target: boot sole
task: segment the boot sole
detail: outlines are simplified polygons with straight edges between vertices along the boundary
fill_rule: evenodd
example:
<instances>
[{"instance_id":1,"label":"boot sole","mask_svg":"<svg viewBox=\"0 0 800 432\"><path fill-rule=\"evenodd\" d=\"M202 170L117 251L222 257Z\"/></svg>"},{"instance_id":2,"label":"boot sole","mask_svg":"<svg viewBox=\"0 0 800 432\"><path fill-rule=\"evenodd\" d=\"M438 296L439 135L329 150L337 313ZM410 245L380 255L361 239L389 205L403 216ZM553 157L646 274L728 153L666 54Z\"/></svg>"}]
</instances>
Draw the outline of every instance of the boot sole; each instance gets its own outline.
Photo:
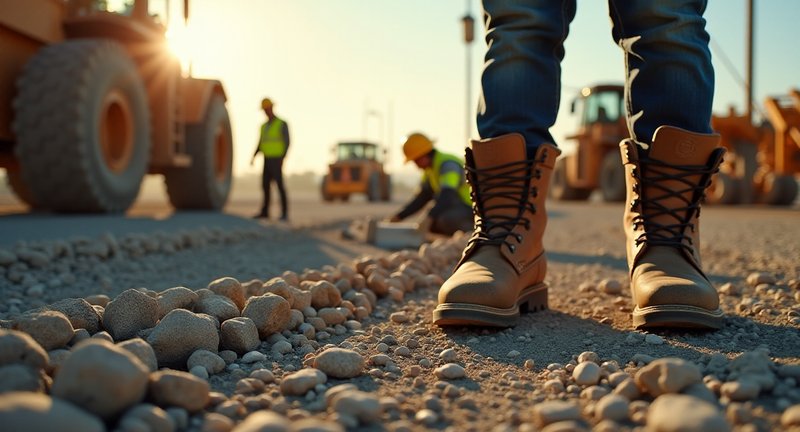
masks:
<instances>
[{"instance_id":1,"label":"boot sole","mask_svg":"<svg viewBox=\"0 0 800 432\"><path fill-rule=\"evenodd\" d=\"M647 328L683 328L706 329L716 330L722 328L724 324L724 315L721 309L712 311L702 308L685 305L660 305L643 308L636 307L632 313L633 323L634 327L638 329Z\"/></svg>"},{"instance_id":2,"label":"boot sole","mask_svg":"<svg viewBox=\"0 0 800 432\"><path fill-rule=\"evenodd\" d=\"M524 289L513 307L505 309L467 303L443 303L437 306L433 312L433 323L440 326L455 326L459 325L476 326L507 327L512 327L517 324L521 313L532 312L547 309L548 305L548 288L546 284L541 283Z\"/></svg>"}]
</instances>

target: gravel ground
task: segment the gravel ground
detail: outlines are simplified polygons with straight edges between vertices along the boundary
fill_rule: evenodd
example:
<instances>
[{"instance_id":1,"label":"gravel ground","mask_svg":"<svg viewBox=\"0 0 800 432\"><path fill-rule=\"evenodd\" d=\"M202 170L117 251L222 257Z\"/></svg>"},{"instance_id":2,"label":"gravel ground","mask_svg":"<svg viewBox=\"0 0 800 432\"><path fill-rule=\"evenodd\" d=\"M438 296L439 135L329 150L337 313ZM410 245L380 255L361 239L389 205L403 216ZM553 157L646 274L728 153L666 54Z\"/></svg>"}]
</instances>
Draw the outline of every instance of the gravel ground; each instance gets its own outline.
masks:
<instances>
[{"instance_id":1,"label":"gravel ground","mask_svg":"<svg viewBox=\"0 0 800 432\"><path fill-rule=\"evenodd\" d=\"M796 225L797 210L704 208L702 253L706 269L719 289L727 317L724 329L716 332L640 332L630 330L631 303L617 206L552 205L546 244L549 260L550 310L524 316L513 329L439 328L430 324L436 291L460 252L464 238L441 240L416 251L392 252L340 239L341 222L295 227L271 224L188 230L170 234L128 234L24 243L0 250L0 316L3 326L32 334L33 340L12 329L0 332L0 423L25 426L25 430L53 430L52 423L82 425L73 430L169 431L347 430L735 430L739 431L800 430L800 232ZM86 298L98 315L78 313L82 303L56 303L69 298ZM53 405L49 412L27 392L35 391ZM91 402L113 395L118 404L110 407ZM59 312L24 312L46 306ZM69 383L70 376L84 377L79 385Z\"/></svg>"}]
</instances>

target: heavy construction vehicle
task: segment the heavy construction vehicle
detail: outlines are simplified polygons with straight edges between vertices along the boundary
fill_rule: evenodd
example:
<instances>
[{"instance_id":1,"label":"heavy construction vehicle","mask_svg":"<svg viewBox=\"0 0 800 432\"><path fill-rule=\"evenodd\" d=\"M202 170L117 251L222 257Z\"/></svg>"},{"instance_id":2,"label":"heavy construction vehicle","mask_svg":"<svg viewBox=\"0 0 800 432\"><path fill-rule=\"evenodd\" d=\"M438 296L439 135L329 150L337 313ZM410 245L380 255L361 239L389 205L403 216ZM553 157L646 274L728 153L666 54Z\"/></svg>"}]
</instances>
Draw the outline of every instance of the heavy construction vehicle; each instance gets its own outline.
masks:
<instances>
[{"instance_id":1,"label":"heavy construction vehicle","mask_svg":"<svg viewBox=\"0 0 800 432\"><path fill-rule=\"evenodd\" d=\"M708 202L732 204L760 202L773 205L791 205L795 200L798 193L797 175L800 174L800 90L792 89L787 96L767 97L764 102L765 121L760 124L753 124L750 115L739 115L731 108L727 116L712 116L712 128L721 134L722 144L728 151L708 194Z\"/></svg>"},{"instance_id":2,"label":"heavy construction vehicle","mask_svg":"<svg viewBox=\"0 0 800 432\"><path fill-rule=\"evenodd\" d=\"M369 201L389 201L391 197L391 179L389 174L385 171L383 163L379 157L379 148L376 144L368 142L341 142L332 149L335 153L335 161L329 165L328 173L322 178L321 193L323 200L328 202L338 199L347 201L351 194L365 194Z\"/></svg>"},{"instance_id":3,"label":"heavy construction vehicle","mask_svg":"<svg viewBox=\"0 0 800 432\"><path fill-rule=\"evenodd\" d=\"M131 1L125 13L112 13L98 6L107 2L85 0L0 0L0 167L4 168L10 185L20 199L33 207L62 212L118 212L126 210L135 200L145 173L164 175L169 200L176 208L220 209L226 201L230 190L233 154L232 136L224 89L220 81L185 77L180 62L170 51L163 16L153 15L148 0ZM183 19L188 20L189 0L183 0Z\"/></svg>"},{"instance_id":4,"label":"heavy construction vehicle","mask_svg":"<svg viewBox=\"0 0 800 432\"><path fill-rule=\"evenodd\" d=\"M749 115L738 115L732 108L727 116L712 116L712 128L721 135L721 143L727 150L724 160L707 193L706 202L714 204L763 203L773 205L789 205L795 201L798 191L797 176L800 172L800 91L793 89L787 96L767 97L764 103L766 121L759 125L753 124ZM619 142L628 137L623 108L623 87L619 85L603 85L583 89L572 105L572 112L579 115L580 125L577 133L566 138L576 141L575 152L557 160L551 183L551 196L557 200L586 200L595 189L599 188L605 201L622 201L625 197L625 181L618 148Z\"/></svg>"},{"instance_id":5,"label":"heavy construction vehicle","mask_svg":"<svg viewBox=\"0 0 800 432\"><path fill-rule=\"evenodd\" d=\"M552 175L550 196L557 200L586 200L595 189L599 188L605 201L622 201L625 197L625 180L619 152L619 142L628 136L623 105L623 88L618 85L607 84L584 88L571 105L571 112L579 118L578 132L566 138L575 142L575 152L558 158Z\"/></svg>"}]
</instances>

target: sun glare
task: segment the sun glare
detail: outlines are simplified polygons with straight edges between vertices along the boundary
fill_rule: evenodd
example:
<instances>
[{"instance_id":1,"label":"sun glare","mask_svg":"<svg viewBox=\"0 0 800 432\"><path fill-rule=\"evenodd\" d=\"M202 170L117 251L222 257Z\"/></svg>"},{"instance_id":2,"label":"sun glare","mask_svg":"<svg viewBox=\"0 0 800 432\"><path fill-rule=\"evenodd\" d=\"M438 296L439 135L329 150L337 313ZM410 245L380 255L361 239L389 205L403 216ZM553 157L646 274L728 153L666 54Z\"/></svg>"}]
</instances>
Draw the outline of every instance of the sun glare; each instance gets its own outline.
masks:
<instances>
[{"instance_id":1,"label":"sun glare","mask_svg":"<svg viewBox=\"0 0 800 432\"><path fill-rule=\"evenodd\" d=\"M190 28L182 25L172 25L167 31L166 36L170 50L179 60L184 71L190 70L190 68L194 53L194 42L191 36Z\"/></svg>"}]
</instances>

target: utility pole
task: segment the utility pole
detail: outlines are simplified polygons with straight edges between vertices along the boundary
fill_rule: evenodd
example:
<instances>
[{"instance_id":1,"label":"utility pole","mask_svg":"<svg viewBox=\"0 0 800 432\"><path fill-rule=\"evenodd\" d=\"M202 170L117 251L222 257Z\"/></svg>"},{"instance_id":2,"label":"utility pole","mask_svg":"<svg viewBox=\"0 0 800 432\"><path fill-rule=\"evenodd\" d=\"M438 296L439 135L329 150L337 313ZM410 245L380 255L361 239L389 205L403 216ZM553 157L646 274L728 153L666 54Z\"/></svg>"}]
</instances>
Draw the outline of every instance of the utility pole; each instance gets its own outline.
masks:
<instances>
[{"instance_id":1,"label":"utility pole","mask_svg":"<svg viewBox=\"0 0 800 432\"><path fill-rule=\"evenodd\" d=\"M467 11L462 20L466 50L466 62L465 66L466 74L466 97L465 101L466 109L465 132L465 142L469 142L472 122L472 102L471 87L472 75L471 73L472 55L471 45L474 39L474 19L471 14L471 0L466 0Z\"/></svg>"},{"instance_id":2,"label":"utility pole","mask_svg":"<svg viewBox=\"0 0 800 432\"><path fill-rule=\"evenodd\" d=\"M754 0L747 0L747 54L746 79L745 77L747 92L746 99L746 113L749 123L752 123L753 99L753 53L754 31Z\"/></svg>"}]
</instances>

